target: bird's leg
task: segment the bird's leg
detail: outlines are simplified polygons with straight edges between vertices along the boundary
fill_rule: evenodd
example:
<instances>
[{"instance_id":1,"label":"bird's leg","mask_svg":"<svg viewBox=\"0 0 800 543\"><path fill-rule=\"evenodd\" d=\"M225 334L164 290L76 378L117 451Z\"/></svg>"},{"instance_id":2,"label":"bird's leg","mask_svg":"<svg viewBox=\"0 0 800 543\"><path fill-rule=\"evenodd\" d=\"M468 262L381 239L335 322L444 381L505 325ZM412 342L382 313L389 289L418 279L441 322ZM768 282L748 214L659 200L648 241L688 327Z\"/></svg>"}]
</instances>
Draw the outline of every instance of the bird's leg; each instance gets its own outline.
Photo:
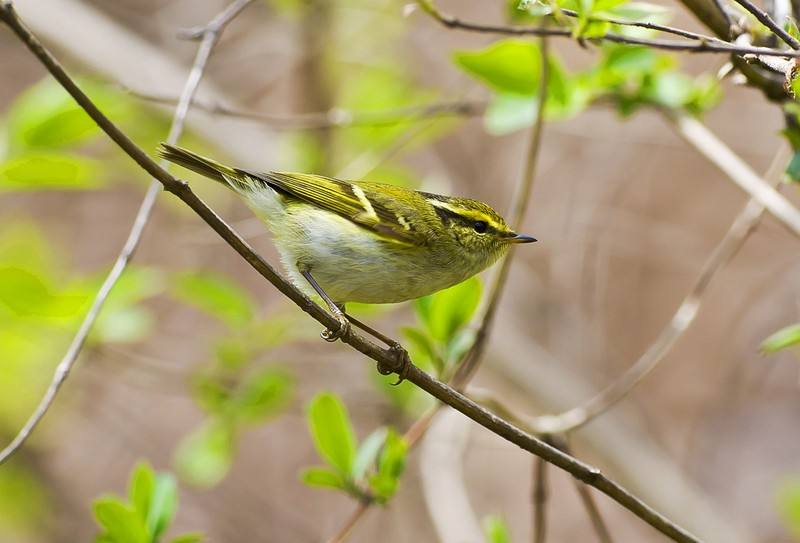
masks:
<instances>
[{"instance_id":1,"label":"bird's leg","mask_svg":"<svg viewBox=\"0 0 800 543\"><path fill-rule=\"evenodd\" d=\"M333 342L342 337L350 330L350 323L341 308L331 299L314 278L308 270L299 271L317 293L326 303L329 310L339 323L338 329L336 331L327 329L321 333L321 337L328 342Z\"/></svg>"},{"instance_id":2,"label":"bird's leg","mask_svg":"<svg viewBox=\"0 0 800 543\"><path fill-rule=\"evenodd\" d=\"M390 351L392 351L401 366L398 372L398 380L392 385L399 385L406 377L411 362L407 351L399 343L345 312L347 320L353 325L368 333L388 346ZM379 364L378 370L382 374L387 375L393 373L393 369L383 367Z\"/></svg>"}]
</instances>

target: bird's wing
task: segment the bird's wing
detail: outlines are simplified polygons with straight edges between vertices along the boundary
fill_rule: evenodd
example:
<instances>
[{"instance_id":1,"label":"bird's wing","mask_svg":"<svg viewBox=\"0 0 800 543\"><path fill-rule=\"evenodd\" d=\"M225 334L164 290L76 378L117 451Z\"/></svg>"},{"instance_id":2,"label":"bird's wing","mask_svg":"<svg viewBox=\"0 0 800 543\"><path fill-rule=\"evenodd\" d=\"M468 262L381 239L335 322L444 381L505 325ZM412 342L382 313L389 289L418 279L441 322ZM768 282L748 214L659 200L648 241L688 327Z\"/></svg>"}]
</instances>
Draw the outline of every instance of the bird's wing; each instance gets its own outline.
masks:
<instances>
[{"instance_id":1,"label":"bird's wing","mask_svg":"<svg viewBox=\"0 0 800 543\"><path fill-rule=\"evenodd\" d=\"M259 176L272 187L311 204L335 213L373 231L383 239L407 245L423 245L427 241L412 226L398 209L398 203L390 197L382 194L376 194L374 190L363 188L357 184L328 177L303 173L269 172Z\"/></svg>"}]
</instances>

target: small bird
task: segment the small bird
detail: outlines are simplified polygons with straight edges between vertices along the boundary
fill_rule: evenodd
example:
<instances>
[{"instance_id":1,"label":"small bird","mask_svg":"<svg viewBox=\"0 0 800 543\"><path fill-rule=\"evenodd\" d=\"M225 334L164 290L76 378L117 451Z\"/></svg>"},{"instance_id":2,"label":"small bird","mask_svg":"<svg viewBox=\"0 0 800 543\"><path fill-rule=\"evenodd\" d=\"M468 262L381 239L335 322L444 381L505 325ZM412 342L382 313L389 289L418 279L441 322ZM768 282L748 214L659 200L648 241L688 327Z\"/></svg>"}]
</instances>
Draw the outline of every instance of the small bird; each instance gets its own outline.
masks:
<instances>
[{"instance_id":1,"label":"small bird","mask_svg":"<svg viewBox=\"0 0 800 543\"><path fill-rule=\"evenodd\" d=\"M224 165L188 150L163 143L159 149L160 157L221 183L237 192L271 231L282 260L292 282L308 295L317 292L340 323L339 330L323 332L323 338L333 342L348 330L350 323L344 309L347 302L378 304L400 302L424 296L459 283L491 265L513 244L535 242L535 238L514 232L497 212L483 202L465 198L444 196L376 182L348 181L312 174L280 172L257 173ZM388 338L350 317L355 324L388 343L393 344Z\"/></svg>"}]
</instances>

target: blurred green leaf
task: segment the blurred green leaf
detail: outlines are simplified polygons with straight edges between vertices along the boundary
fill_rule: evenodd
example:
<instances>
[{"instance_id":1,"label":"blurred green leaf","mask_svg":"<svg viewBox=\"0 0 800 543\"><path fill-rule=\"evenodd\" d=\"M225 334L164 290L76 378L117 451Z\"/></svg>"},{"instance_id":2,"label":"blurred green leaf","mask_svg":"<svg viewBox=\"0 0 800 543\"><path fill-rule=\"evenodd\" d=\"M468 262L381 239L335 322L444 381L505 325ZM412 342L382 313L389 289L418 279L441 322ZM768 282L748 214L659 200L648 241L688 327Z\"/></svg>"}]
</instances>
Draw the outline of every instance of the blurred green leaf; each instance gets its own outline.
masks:
<instances>
[{"instance_id":1,"label":"blurred green leaf","mask_svg":"<svg viewBox=\"0 0 800 543\"><path fill-rule=\"evenodd\" d=\"M101 498L94 501L93 510L96 520L105 531L101 536L107 541L112 541L116 543L151 543L143 520L136 510L128 506L117 498Z\"/></svg>"},{"instance_id":2,"label":"blurred green leaf","mask_svg":"<svg viewBox=\"0 0 800 543\"><path fill-rule=\"evenodd\" d=\"M232 328L237 329L245 325L253 319L256 309L247 292L226 277L206 272L187 272L177 274L173 282L172 294L178 299L192 305L225 322Z\"/></svg>"},{"instance_id":3,"label":"blurred green leaf","mask_svg":"<svg viewBox=\"0 0 800 543\"><path fill-rule=\"evenodd\" d=\"M247 423L257 423L274 414L285 406L290 397L292 381L289 375L282 370L271 368L263 371L247 379L242 388L235 396L235 415Z\"/></svg>"},{"instance_id":4,"label":"blurred green leaf","mask_svg":"<svg viewBox=\"0 0 800 543\"><path fill-rule=\"evenodd\" d=\"M147 516L147 526L153 540L156 541L166 530L172 522L178 504L177 485L175 479L171 474L162 473L157 475Z\"/></svg>"},{"instance_id":5,"label":"blurred green leaf","mask_svg":"<svg viewBox=\"0 0 800 543\"><path fill-rule=\"evenodd\" d=\"M359 446L352 469L352 478L357 481L362 480L367 472L368 468L376 463L377 456L385 442L387 435L387 430L384 426L372 432Z\"/></svg>"},{"instance_id":6,"label":"blurred green leaf","mask_svg":"<svg viewBox=\"0 0 800 543\"><path fill-rule=\"evenodd\" d=\"M153 320L151 315L145 308L134 306L122 308L108 308L100 314L92 331L92 338L98 341L110 343L131 343L143 340L149 335L153 327Z\"/></svg>"},{"instance_id":7,"label":"blurred green leaf","mask_svg":"<svg viewBox=\"0 0 800 543\"><path fill-rule=\"evenodd\" d=\"M468 323L480 303L481 291L481 283L477 277L471 277L464 282L421 299L414 304L418 314L432 337L447 344L454 336L457 330Z\"/></svg>"},{"instance_id":8,"label":"blurred green leaf","mask_svg":"<svg viewBox=\"0 0 800 543\"><path fill-rule=\"evenodd\" d=\"M792 182L796 182L800 181L800 151L795 151L785 171L788 181Z\"/></svg>"},{"instance_id":9,"label":"blurred green leaf","mask_svg":"<svg viewBox=\"0 0 800 543\"><path fill-rule=\"evenodd\" d=\"M486 517L485 517L482 524L487 543L511 543L511 538L509 530L503 518L498 515L491 515Z\"/></svg>"},{"instance_id":10,"label":"blurred green leaf","mask_svg":"<svg viewBox=\"0 0 800 543\"><path fill-rule=\"evenodd\" d=\"M307 416L311 434L316 448L320 456L324 459L341 474L345 476L351 473L356 453L356 438L345 407L339 398L331 393L320 393L311 400Z\"/></svg>"},{"instance_id":11,"label":"blurred green leaf","mask_svg":"<svg viewBox=\"0 0 800 543\"><path fill-rule=\"evenodd\" d=\"M204 487L210 487L221 481L230 469L234 455L234 437L229 426L218 420L211 420L183 439L176 450L174 461L181 478L194 485Z\"/></svg>"},{"instance_id":12,"label":"blurred green leaf","mask_svg":"<svg viewBox=\"0 0 800 543\"><path fill-rule=\"evenodd\" d=\"M21 94L11 106L8 113L7 127L12 148L50 148L61 147L80 143L100 133L100 129L55 80L48 76ZM133 113L129 102L121 93L113 91L110 87L84 80L80 82L82 88L102 111L118 122L127 118Z\"/></svg>"},{"instance_id":13,"label":"blurred green leaf","mask_svg":"<svg viewBox=\"0 0 800 543\"><path fill-rule=\"evenodd\" d=\"M761 343L760 348L765 354L771 354L800 343L800 323L785 327L779 330L768 337Z\"/></svg>"},{"instance_id":14,"label":"blurred green leaf","mask_svg":"<svg viewBox=\"0 0 800 543\"><path fill-rule=\"evenodd\" d=\"M411 357L415 364L423 368L427 366L433 366L440 375L442 371L444 363L430 339L422 330L411 327L402 327L401 332L402 336L410 343L409 347Z\"/></svg>"},{"instance_id":15,"label":"blurred green leaf","mask_svg":"<svg viewBox=\"0 0 800 543\"><path fill-rule=\"evenodd\" d=\"M780 516L789 532L795 537L800 538L800 479L787 479L780 483L777 490L776 495L777 508Z\"/></svg>"},{"instance_id":16,"label":"blurred green leaf","mask_svg":"<svg viewBox=\"0 0 800 543\"><path fill-rule=\"evenodd\" d=\"M370 489L377 500L382 503L388 501L395 493L399 484L399 480L404 470L407 451L407 444L394 430L389 429L387 433L383 448L378 463L378 469L376 474L369 478Z\"/></svg>"},{"instance_id":17,"label":"blurred green leaf","mask_svg":"<svg viewBox=\"0 0 800 543\"><path fill-rule=\"evenodd\" d=\"M342 475L327 468L319 467L312 467L304 470L301 474L301 479L303 483L309 486L324 488L329 488L342 490L346 490L347 485Z\"/></svg>"},{"instance_id":18,"label":"blurred green leaf","mask_svg":"<svg viewBox=\"0 0 800 543\"><path fill-rule=\"evenodd\" d=\"M481 80L498 92L531 95L536 93L541 72L541 60L538 45L529 41L514 39L495 41L486 48L479 51L460 51L455 53L454 62L469 74Z\"/></svg>"},{"instance_id":19,"label":"blurred green leaf","mask_svg":"<svg viewBox=\"0 0 800 543\"><path fill-rule=\"evenodd\" d=\"M25 462L9 462L0 469L0 532L6 537L2 539L9 541L16 541L16 535L23 541L36 540L36 536L46 537L47 530L50 525L50 518L54 509L53 504L49 503L48 496L42 483L38 478L36 473L24 466Z\"/></svg>"},{"instance_id":20,"label":"blurred green leaf","mask_svg":"<svg viewBox=\"0 0 800 543\"><path fill-rule=\"evenodd\" d=\"M53 292L50 286L44 283L41 277L26 270L10 266L4 267L0 265L0 307L5 307L18 316L30 316L54 318L72 317L80 313L86 299L86 295L75 295L65 292Z\"/></svg>"},{"instance_id":21,"label":"blurred green leaf","mask_svg":"<svg viewBox=\"0 0 800 543\"><path fill-rule=\"evenodd\" d=\"M492 97L484 115L484 124L487 132L493 135L504 135L529 126L535 122L538 112L536 97L507 93L498 93Z\"/></svg>"},{"instance_id":22,"label":"blurred green leaf","mask_svg":"<svg viewBox=\"0 0 800 543\"><path fill-rule=\"evenodd\" d=\"M689 101L692 94L692 80L687 76L678 72L666 72L655 75L651 85L646 91L645 96L657 104L665 106L669 108L679 108Z\"/></svg>"},{"instance_id":23,"label":"blurred green leaf","mask_svg":"<svg viewBox=\"0 0 800 543\"><path fill-rule=\"evenodd\" d=\"M130 502L134 508L142 517L146 519L151 506L151 502L156 485L156 476L151 466L145 462L140 462L135 467L130 477L128 494Z\"/></svg>"},{"instance_id":24,"label":"blurred green leaf","mask_svg":"<svg viewBox=\"0 0 800 543\"><path fill-rule=\"evenodd\" d=\"M104 176L99 162L89 158L79 156L63 154L38 152L25 154L0 163L0 191L20 191L43 190L82 190L98 188L104 184Z\"/></svg>"}]
</instances>

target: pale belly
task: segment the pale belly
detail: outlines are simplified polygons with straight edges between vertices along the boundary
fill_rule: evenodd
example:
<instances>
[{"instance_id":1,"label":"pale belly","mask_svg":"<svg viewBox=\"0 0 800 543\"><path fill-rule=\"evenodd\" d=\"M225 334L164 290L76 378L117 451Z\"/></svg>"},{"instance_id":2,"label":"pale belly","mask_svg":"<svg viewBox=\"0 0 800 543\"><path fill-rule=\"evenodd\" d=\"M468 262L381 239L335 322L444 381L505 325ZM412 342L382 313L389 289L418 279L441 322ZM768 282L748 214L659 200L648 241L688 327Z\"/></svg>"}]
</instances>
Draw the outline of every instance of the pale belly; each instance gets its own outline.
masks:
<instances>
[{"instance_id":1,"label":"pale belly","mask_svg":"<svg viewBox=\"0 0 800 543\"><path fill-rule=\"evenodd\" d=\"M428 247L408 247L381 240L365 229L344 218L317 210L311 222L305 214L303 224L290 215L283 215L286 221L282 228L273 228L284 265L296 286L311 296L314 292L301 274L298 265L310 273L334 302L396 303L424 296L453 285L480 271L483 267L461 260L457 256L456 261L438 256Z\"/></svg>"}]
</instances>

